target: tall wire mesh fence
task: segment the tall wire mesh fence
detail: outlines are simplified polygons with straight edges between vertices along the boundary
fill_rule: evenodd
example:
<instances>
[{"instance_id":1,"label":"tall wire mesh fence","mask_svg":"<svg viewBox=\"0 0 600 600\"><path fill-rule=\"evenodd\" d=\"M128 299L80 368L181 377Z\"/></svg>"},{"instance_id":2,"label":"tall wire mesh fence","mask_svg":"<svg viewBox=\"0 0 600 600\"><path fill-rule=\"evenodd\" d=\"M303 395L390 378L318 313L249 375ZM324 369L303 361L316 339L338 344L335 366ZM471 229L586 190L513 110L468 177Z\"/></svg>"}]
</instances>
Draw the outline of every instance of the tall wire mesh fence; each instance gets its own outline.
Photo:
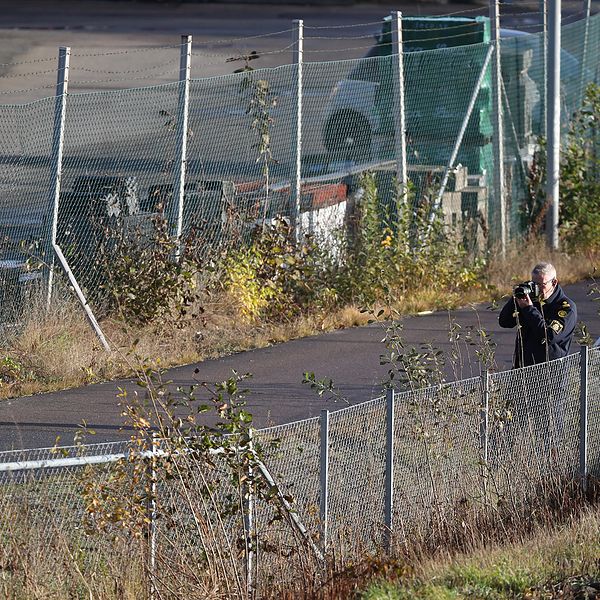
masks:
<instances>
[{"instance_id":1,"label":"tall wire mesh fence","mask_svg":"<svg viewBox=\"0 0 600 600\"><path fill-rule=\"evenodd\" d=\"M51 243L56 182L60 174L56 242L91 306L100 305L111 245L120 240L149 239L153 216L163 213L175 233L182 187L183 236L193 231L206 252L238 247L248 241L253 225L281 214L297 220L301 228L333 240L333 230L343 229L360 172L375 169L380 200L393 208L400 137L395 117L400 107L394 83L397 60L387 19L372 42L367 41L375 24L362 24L362 29L343 29L344 44L364 45L362 58L317 63L321 55L307 51L303 66L286 64L253 70L252 37L212 43L221 61L240 72L190 80L185 156L183 152L183 83L178 81L177 57L184 45L102 52L72 52L60 171L56 172L57 99L48 97L28 104L0 105L0 207L2 312L18 313L23 308L26 289L43 284L48 265L55 262ZM404 19L405 48L404 61L407 166L415 207L425 197L439 200L447 224L464 228L463 242L475 253L496 242L500 234L500 201L495 187L494 141L491 67L485 62L491 42L489 20L466 13L443 18ZM507 223L509 237L516 239L541 218L540 207L531 201L529 172L545 126L545 82L544 41L542 33L502 30L501 50ZM597 80L600 15L562 26L561 87L563 130L581 102L586 84ZM266 50L290 62L292 29L261 36L271 44ZM6 77L48 70L47 60L40 59L5 65ZM133 62L119 76L114 65L120 52ZM307 37L336 37L336 31L307 28ZM122 90L146 76L156 85ZM43 261L33 273L24 263L32 256ZM445 173L450 175L446 186L440 189Z\"/></svg>"},{"instance_id":2,"label":"tall wire mesh fence","mask_svg":"<svg viewBox=\"0 0 600 600\"><path fill-rule=\"evenodd\" d=\"M377 434L385 420L385 403L380 400L370 402L332 413L329 419L329 473L330 479L328 499L329 536L335 546L339 540L354 541L358 548L365 545L370 546L381 537L382 519L384 508L384 498L380 492L383 488L385 471L382 467L385 463L385 438ZM361 518L361 510L366 504L370 511Z\"/></svg>"},{"instance_id":3,"label":"tall wire mesh fence","mask_svg":"<svg viewBox=\"0 0 600 600\"><path fill-rule=\"evenodd\" d=\"M600 426L600 384L597 382L600 375L600 353L596 352L591 352L589 358L588 399L589 421L588 427L592 434L589 439L589 463L590 473L596 477L600 477L600 436L594 434Z\"/></svg>"},{"instance_id":4,"label":"tall wire mesh fence","mask_svg":"<svg viewBox=\"0 0 600 600\"><path fill-rule=\"evenodd\" d=\"M252 587L269 586L270 577L294 580L294 569L304 569L298 548L312 542L316 557L332 548L351 557L351 553L382 547L388 524L397 543L436 538L452 524L470 522L485 515L526 515L545 493L600 476L599 422L600 349L589 349L549 363L398 393L328 414L327 428L319 417L254 432L252 438L266 471L239 475L221 454L195 454L193 441L185 450L158 442L156 451L141 453L136 445L122 442L64 448L24 450L0 453L0 539L5 547L14 539L43 550L36 558L48 570L60 552L81 553L80 569L85 575L114 564L114 556L129 552L135 573L150 569L156 585L188 587L198 584L216 546L224 553L218 560L230 566L245 587L248 564L253 564ZM123 508L137 505L145 534L128 539L124 525L135 521ZM267 495L253 497L244 486L244 481L267 473ZM244 564L242 546L252 538L251 563ZM393 403L393 428L389 424L386 405ZM273 556L286 557L283 564Z\"/></svg>"}]
</instances>

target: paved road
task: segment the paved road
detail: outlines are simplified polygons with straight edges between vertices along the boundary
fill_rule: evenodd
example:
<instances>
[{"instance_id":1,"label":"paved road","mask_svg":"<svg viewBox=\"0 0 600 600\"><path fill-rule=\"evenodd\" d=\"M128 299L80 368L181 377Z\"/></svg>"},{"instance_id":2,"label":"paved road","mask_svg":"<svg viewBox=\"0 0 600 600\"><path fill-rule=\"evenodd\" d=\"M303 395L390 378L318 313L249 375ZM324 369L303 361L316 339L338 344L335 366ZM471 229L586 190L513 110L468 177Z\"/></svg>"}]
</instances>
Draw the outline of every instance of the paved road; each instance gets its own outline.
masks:
<instances>
[{"instance_id":1,"label":"paved road","mask_svg":"<svg viewBox=\"0 0 600 600\"><path fill-rule=\"evenodd\" d=\"M381 396L381 382L386 379L387 367L380 365L380 356L385 353L385 329L383 325L374 325L337 331L170 370L167 377L176 386L186 386L195 383L220 381L230 376L233 369L240 373L250 372L248 404L258 426L285 423L318 415L323 408L333 410ZM120 430L122 422L117 396L119 386L132 391L136 388L130 380L100 384L62 392L22 398L0 402L0 449L45 447L53 445L58 434L64 444L70 443L78 425L84 421L97 433L91 441L121 440L128 432ZM514 331L500 329L497 323L497 311L489 310L484 304L455 311L408 317L404 321L403 337L407 345L418 345L430 342L449 353L448 331L450 319L460 324L464 333L471 327L480 327L492 334L498 346L496 357L499 371L510 368ZM600 336L599 304L587 296L589 284L582 282L565 288L578 307L580 321L584 322L593 336ZM303 372L314 372L317 378L331 378L346 401L320 397L302 382ZM473 348L462 343L463 365L454 371L448 366L447 380L478 375L478 367L473 357Z\"/></svg>"},{"instance_id":2,"label":"paved road","mask_svg":"<svg viewBox=\"0 0 600 600\"><path fill-rule=\"evenodd\" d=\"M486 0L476 3L444 2L440 0L386 0L370 3L349 3L339 0L341 7L328 2L314 5L282 4L273 0L273 4L109 1L105 0L0 0L0 104L24 102L53 95L56 78L55 69L58 46L71 46L70 92L127 88L175 81L178 77L180 35L192 34L194 38L192 77L204 77L232 72L244 63L228 63L226 59L255 50L262 56L251 66L268 67L288 64L292 59L293 20L303 18L305 26L304 56L306 61L340 60L363 56L368 49L383 17L393 10L400 10L406 15L455 14L473 16L487 14ZM502 5L502 26L534 31L541 21L536 2L524 7L516 1ZM581 17L582 0L562 0L563 20ZM600 10L600 0L592 0L592 13Z\"/></svg>"}]
</instances>

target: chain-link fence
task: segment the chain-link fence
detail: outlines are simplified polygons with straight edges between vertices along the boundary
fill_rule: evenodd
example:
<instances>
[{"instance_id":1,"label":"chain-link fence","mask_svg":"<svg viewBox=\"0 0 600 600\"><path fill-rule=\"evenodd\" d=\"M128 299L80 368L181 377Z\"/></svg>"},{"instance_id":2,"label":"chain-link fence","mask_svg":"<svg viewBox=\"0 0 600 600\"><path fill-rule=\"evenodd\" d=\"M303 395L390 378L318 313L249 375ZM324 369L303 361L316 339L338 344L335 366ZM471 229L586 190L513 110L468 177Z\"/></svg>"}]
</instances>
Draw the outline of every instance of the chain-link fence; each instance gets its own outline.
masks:
<instances>
[{"instance_id":1,"label":"chain-link fence","mask_svg":"<svg viewBox=\"0 0 600 600\"><path fill-rule=\"evenodd\" d=\"M23 105L0 105L0 231L3 242L1 267L3 322L22 309L28 289L52 281L45 276L58 255L93 307L99 304L113 245L134 239L148 240L156 214L166 217L171 232L184 237L192 231L205 253L246 243L253 226L278 214L288 216L302 228L333 239L332 230L344 228L360 172L375 170L380 200L392 207L401 155L405 154L415 207L425 196L442 208L446 224L464 228L463 240L474 252L498 241L504 228L499 193L495 188L494 144L503 143L505 160L506 234L517 239L541 214L530 200L528 173L545 126L545 71L543 35L501 30L503 137L495 136L494 124L490 24L488 18L405 18L404 23L404 96L399 98L398 74L399 57L387 19L365 58L324 62L302 61L299 38L286 52L296 51L297 63L212 77L189 79L134 89L78 91L77 79L97 62L98 55L73 54L72 74L67 83L75 91ZM597 79L600 15L563 26L561 97L565 125L581 103L585 85ZM31 271L23 265L32 255L47 265ZM400 134L398 113L405 111L405 145ZM176 47L164 48L165 61L173 64ZM194 55L183 42L179 50L193 61ZM65 75L69 64L65 59L58 77Z\"/></svg>"},{"instance_id":2,"label":"chain-link fence","mask_svg":"<svg viewBox=\"0 0 600 600\"><path fill-rule=\"evenodd\" d=\"M86 578L101 566L108 572L115 566L114 556L128 555L135 573L150 567L156 584L191 590L207 572L218 580L219 574L206 567L218 563L239 578L244 588L248 572L252 586L269 586L269 576L292 581L303 567L298 547L307 547L316 562L327 549L351 556L354 552L377 548L392 540L400 544L437 540L443 533L492 519L517 520L554 493L565 499L563 491L600 478L600 349L588 349L552 362L411 391L389 393L384 397L307 420L253 432L252 441L265 452L252 473L232 478L239 454L221 455L217 449L199 453L192 444L175 449L159 444L143 452L126 443L6 452L0 454L0 538L5 549L18 539L46 570L61 551L83 556L78 565ZM252 496L243 482L262 476L267 494ZM147 533L125 542L118 529L138 524ZM252 531L253 545L243 552L244 532ZM169 456L169 468L156 466L156 460ZM212 556L217 546L228 558ZM285 567L272 556L284 557ZM251 566L240 558L251 556Z\"/></svg>"}]
</instances>

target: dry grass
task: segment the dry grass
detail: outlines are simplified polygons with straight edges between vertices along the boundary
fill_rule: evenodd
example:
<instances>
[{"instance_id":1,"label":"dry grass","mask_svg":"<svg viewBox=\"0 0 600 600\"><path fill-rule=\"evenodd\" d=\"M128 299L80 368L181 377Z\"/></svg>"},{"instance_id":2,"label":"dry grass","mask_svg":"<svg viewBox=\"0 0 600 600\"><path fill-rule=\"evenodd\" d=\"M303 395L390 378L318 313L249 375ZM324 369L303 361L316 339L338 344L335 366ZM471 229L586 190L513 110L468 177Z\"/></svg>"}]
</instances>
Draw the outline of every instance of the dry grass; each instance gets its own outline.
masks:
<instances>
[{"instance_id":1,"label":"dry grass","mask_svg":"<svg viewBox=\"0 0 600 600\"><path fill-rule=\"evenodd\" d=\"M451 578L473 567L489 571L503 564L508 572L527 571L541 583L570 576L577 573L585 573L592 569L598 569L600 556L600 506L587 506L579 512L566 516L563 522L555 522L553 526L547 523L539 524L529 535L519 534L520 540L479 548L466 554L452 555L422 562L418 568L418 574L421 579L428 580L441 577Z\"/></svg>"},{"instance_id":2,"label":"dry grass","mask_svg":"<svg viewBox=\"0 0 600 600\"><path fill-rule=\"evenodd\" d=\"M587 505L575 496L572 509L551 522L544 515L531 527L521 528L519 523L502 539L483 541L461 550L451 538L441 539L426 552L419 544L389 556L366 551L361 555L353 555L350 548L356 546L355 540L340 542L331 550L325 568L304 548L291 545L286 526L275 527L267 549L263 548L258 557L259 576L257 597L281 600L343 600L363 598L367 600L434 599L514 599L587 598L558 591L576 589L581 581L590 582L600 577L600 509L597 504ZM147 598L151 580L146 568L148 540L129 536L124 532L114 536L102 534L85 537L73 517L73 504L63 506L68 519L58 518L56 498L43 512L38 498L30 505L11 489L0 495L3 514L12 516L0 525L0 596L13 600L79 598L114 600ZM159 598L177 600L193 598L222 599L251 598L234 584L243 557L227 551L218 512L202 510L204 482L196 480L200 469L194 469L180 489L172 479L169 484L179 489L167 500L172 506L158 532L156 585L160 590ZM176 530L168 527L170 517L178 524ZM203 551L213 558L207 561L200 560Z\"/></svg>"},{"instance_id":3,"label":"dry grass","mask_svg":"<svg viewBox=\"0 0 600 600\"><path fill-rule=\"evenodd\" d=\"M570 255L563 252L548 250L544 238L535 238L518 245L514 245L508 248L505 259L502 259L500 252L492 252L488 271L490 285L505 293L511 290L516 282L524 281L530 278L532 266L541 261L551 262L556 268L559 280L564 284L573 283L589 277L600 267L600 257L584 253Z\"/></svg>"},{"instance_id":4,"label":"dry grass","mask_svg":"<svg viewBox=\"0 0 600 600\"><path fill-rule=\"evenodd\" d=\"M372 307L369 313L356 306L347 306L324 313L310 313L286 322L247 323L240 319L233 302L224 295L205 299L203 304L205 321L191 320L177 324L163 323L133 328L112 319L105 319L100 325L115 351L110 355L105 353L88 324L80 307L72 296L64 295L49 314L43 310L41 300L30 302L24 328L2 351L3 356L16 362L17 370L3 366L0 375L0 399L62 389L130 375L138 368L141 361L154 367L167 367L195 362L336 329L364 325L380 307ZM426 310L451 309L482 301L509 291L516 280L527 279L532 264L542 258L550 260L556 265L561 281L568 283L589 276L594 270L594 257L548 253L540 240L526 244L525 250L512 249L504 262L494 254L489 269L489 283L466 291L423 288L412 294L390 299L390 305L382 307L386 317L392 309L395 314L411 314Z\"/></svg>"},{"instance_id":5,"label":"dry grass","mask_svg":"<svg viewBox=\"0 0 600 600\"><path fill-rule=\"evenodd\" d=\"M349 548L357 545L354 540L338 543L330 552L327 574L321 584L306 585L314 579L308 572L291 585L274 585L268 597L280 600L344 600L348 599L379 600L404 600L521 599L525 600L595 598L580 593L587 583L600 581L600 508L596 502L586 503L578 492L573 495L567 489L560 491L569 497L569 509L558 515L550 497L545 505L542 497L537 498L537 512L528 519L521 515L513 520L510 529L506 529L499 520L478 520L478 530L466 531L476 522L465 523L460 517L448 523L447 535L426 540L422 537L411 537L388 555L371 551L363 551L362 555L351 554ZM463 529L463 536L456 536Z\"/></svg>"},{"instance_id":6,"label":"dry grass","mask_svg":"<svg viewBox=\"0 0 600 600\"><path fill-rule=\"evenodd\" d=\"M556 523L540 523L528 534L516 531L518 540L482 545L467 552L438 552L435 557L421 557L420 561L401 562L400 569L391 569L376 576L360 596L366 600L437 599L442 600L474 598L507 599L521 598L529 600L595 598L600 591L600 508L594 504L565 517Z\"/></svg>"}]
</instances>

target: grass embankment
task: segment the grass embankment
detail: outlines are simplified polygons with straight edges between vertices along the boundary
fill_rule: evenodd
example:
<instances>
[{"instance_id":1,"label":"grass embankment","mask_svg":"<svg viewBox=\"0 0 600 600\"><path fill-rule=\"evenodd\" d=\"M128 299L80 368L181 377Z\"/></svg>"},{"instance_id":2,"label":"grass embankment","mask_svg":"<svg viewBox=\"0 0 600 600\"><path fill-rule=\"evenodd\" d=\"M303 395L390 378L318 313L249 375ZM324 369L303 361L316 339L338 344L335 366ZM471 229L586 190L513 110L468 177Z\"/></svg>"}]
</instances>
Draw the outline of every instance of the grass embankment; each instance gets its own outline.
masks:
<instances>
[{"instance_id":1,"label":"grass embankment","mask_svg":"<svg viewBox=\"0 0 600 600\"><path fill-rule=\"evenodd\" d=\"M204 298L202 318L189 318L175 322L163 321L133 328L120 320L104 319L101 326L114 351L110 355L105 352L85 319L82 309L71 296L57 304L50 313L30 305L24 329L0 351L0 399L74 387L131 375L139 365L138 357L143 357L145 364L163 368L195 362L336 329L364 325L370 317L357 304L311 311L283 321L261 320L254 322L242 319L234 301L223 293ZM590 276L594 269L594 261L585 255L569 256L559 253L548 253L541 242L511 252L506 259L492 258L481 280L468 287L451 288L432 285L388 299L375 309L393 310L395 314L410 314L425 310L449 310L472 303L487 302L509 292L515 282L527 279L531 266L541 259L550 260L556 266L562 283L570 283Z\"/></svg>"},{"instance_id":2,"label":"grass embankment","mask_svg":"<svg viewBox=\"0 0 600 600\"><path fill-rule=\"evenodd\" d=\"M359 596L363 600L393 600L416 599L440 600L483 599L497 600L506 599L540 600L545 599L591 599L600 597L600 508L595 506L587 509L582 514L566 523L553 529L539 528L534 534L517 542L491 548L479 549L468 554L448 555L433 559L425 559L421 564L412 564L399 572L396 578L374 580Z\"/></svg>"}]
</instances>

